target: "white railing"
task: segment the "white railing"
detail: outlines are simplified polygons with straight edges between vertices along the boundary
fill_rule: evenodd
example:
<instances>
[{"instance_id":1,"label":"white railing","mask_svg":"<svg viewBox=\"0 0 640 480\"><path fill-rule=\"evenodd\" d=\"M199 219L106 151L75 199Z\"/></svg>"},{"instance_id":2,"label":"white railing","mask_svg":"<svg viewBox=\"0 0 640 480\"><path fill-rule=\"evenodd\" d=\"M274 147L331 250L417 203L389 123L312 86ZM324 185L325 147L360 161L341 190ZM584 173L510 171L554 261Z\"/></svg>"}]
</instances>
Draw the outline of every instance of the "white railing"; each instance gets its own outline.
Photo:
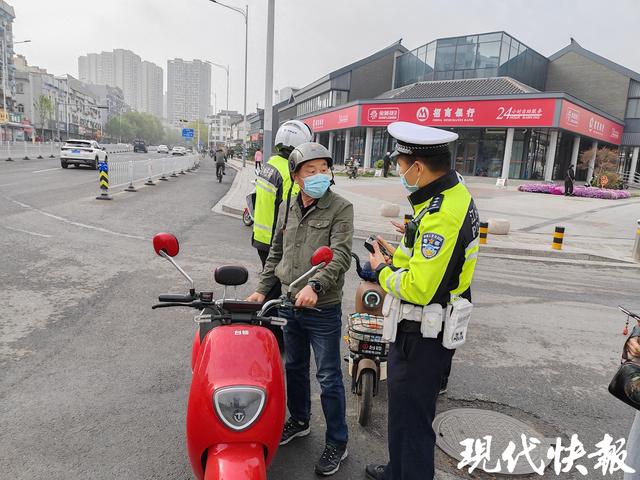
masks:
<instances>
[{"instance_id":1,"label":"white railing","mask_svg":"<svg viewBox=\"0 0 640 480\"><path fill-rule=\"evenodd\" d=\"M174 178L183 175L199 166L199 155L190 155L188 156L172 156L141 160L116 161L110 160L108 163L109 187L111 189L125 187L132 189L145 183L153 182L154 180Z\"/></svg>"},{"instance_id":2,"label":"white railing","mask_svg":"<svg viewBox=\"0 0 640 480\"><path fill-rule=\"evenodd\" d=\"M632 175L632 172L628 171L624 172L623 171L620 175L623 181L631 188L640 188L640 173L634 172Z\"/></svg>"},{"instance_id":3,"label":"white railing","mask_svg":"<svg viewBox=\"0 0 640 480\"><path fill-rule=\"evenodd\" d=\"M24 159L59 158L60 154L61 143L57 142L39 142L35 143L27 141L25 142L9 142L2 141L0 144L0 160L5 160L9 159L16 160ZM107 152L111 154L131 152L134 148L128 144L102 144L101 146L105 148Z\"/></svg>"}]
</instances>

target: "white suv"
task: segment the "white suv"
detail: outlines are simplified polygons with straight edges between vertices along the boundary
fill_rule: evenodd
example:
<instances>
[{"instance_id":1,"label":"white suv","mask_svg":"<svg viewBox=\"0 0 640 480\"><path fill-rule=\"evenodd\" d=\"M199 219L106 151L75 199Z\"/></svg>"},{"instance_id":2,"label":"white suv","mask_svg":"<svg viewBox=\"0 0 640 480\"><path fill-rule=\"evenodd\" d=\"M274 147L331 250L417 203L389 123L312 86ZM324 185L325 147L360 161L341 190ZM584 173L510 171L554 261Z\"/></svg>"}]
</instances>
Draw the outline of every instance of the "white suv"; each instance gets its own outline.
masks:
<instances>
[{"instance_id":1,"label":"white suv","mask_svg":"<svg viewBox=\"0 0 640 480\"><path fill-rule=\"evenodd\" d=\"M70 163L78 166L82 164L90 166L94 169L98 169L98 163L107 160L107 152L95 140L79 140L71 139L66 141L61 148L60 157L62 168L67 168Z\"/></svg>"}]
</instances>

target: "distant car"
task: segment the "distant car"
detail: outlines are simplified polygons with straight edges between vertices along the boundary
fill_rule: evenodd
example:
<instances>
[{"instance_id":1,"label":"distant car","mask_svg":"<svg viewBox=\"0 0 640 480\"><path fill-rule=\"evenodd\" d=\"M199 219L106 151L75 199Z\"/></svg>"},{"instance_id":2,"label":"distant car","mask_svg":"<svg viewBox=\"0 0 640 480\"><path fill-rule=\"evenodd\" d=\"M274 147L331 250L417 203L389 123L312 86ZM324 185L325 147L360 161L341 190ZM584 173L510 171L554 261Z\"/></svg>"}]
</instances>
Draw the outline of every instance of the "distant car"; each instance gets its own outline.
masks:
<instances>
[{"instance_id":1,"label":"distant car","mask_svg":"<svg viewBox=\"0 0 640 480\"><path fill-rule=\"evenodd\" d=\"M184 147L178 146L174 146L171 152L172 155L179 155L183 156L186 155L187 151L188 150Z\"/></svg>"},{"instance_id":2,"label":"distant car","mask_svg":"<svg viewBox=\"0 0 640 480\"><path fill-rule=\"evenodd\" d=\"M169 149L168 146L164 145L159 145L157 148L157 152L159 153L163 153L167 154L169 153Z\"/></svg>"},{"instance_id":3,"label":"distant car","mask_svg":"<svg viewBox=\"0 0 640 480\"><path fill-rule=\"evenodd\" d=\"M107 161L107 152L95 140L81 140L69 139L61 147L60 155L61 167L66 169L71 164L78 166L81 165L87 165L95 169L99 168L97 163Z\"/></svg>"},{"instance_id":4,"label":"distant car","mask_svg":"<svg viewBox=\"0 0 640 480\"><path fill-rule=\"evenodd\" d=\"M133 149L134 153L140 152L144 153L148 153L148 149L146 143L142 140L136 140L135 142L134 140L134 145Z\"/></svg>"}]
</instances>

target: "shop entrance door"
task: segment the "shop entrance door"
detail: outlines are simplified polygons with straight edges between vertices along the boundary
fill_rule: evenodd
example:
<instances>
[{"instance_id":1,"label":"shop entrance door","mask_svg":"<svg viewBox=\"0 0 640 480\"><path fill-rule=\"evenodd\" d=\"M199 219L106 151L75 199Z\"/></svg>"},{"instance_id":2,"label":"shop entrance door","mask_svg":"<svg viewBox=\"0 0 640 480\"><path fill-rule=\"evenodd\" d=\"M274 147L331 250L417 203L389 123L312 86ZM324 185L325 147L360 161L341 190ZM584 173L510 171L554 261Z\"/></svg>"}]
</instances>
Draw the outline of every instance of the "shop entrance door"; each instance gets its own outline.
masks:
<instances>
[{"instance_id":1,"label":"shop entrance door","mask_svg":"<svg viewBox=\"0 0 640 480\"><path fill-rule=\"evenodd\" d=\"M467 141L458 145L456 155L456 163L455 168L461 175L472 175L474 174L478 148L478 142L474 140L472 141Z\"/></svg>"}]
</instances>

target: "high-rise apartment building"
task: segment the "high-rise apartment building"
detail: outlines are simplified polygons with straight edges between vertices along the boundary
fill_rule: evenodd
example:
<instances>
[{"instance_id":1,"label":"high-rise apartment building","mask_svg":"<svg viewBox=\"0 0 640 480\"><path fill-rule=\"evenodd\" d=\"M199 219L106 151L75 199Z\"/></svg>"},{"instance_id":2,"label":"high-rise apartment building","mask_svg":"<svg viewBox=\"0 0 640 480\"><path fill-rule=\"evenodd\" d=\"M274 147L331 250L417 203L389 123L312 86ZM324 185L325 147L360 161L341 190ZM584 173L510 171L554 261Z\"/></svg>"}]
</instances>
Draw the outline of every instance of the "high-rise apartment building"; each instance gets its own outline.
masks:
<instances>
[{"instance_id":1,"label":"high-rise apartment building","mask_svg":"<svg viewBox=\"0 0 640 480\"><path fill-rule=\"evenodd\" d=\"M159 118L163 118L163 89L164 85L162 68L148 61L143 61L141 71L140 108L141 111L147 112L152 114Z\"/></svg>"},{"instance_id":2,"label":"high-rise apartment building","mask_svg":"<svg viewBox=\"0 0 640 480\"><path fill-rule=\"evenodd\" d=\"M211 110L211 67L206 63L200 60L187 61L179 59L168 60L167 91L167 120L173 124L177 124L182 120L192 121L197 120L204 120Z\"/></svg>"},{"instance_id":3,"label":"high-rise apartment building","mask_svg":"<svg viewBox=\"0 0 640 480\"><path fill-rule=\"evenodd\" d=\"M122 90L126 103L135 110L151 113L162 118L163 69L150 62L143 61L138 55L131 51L122 49L117 49L111 52L92 53L78 58L79 76L81 81L91 84L118 87Z\"/></svg>"}]
</instances>

